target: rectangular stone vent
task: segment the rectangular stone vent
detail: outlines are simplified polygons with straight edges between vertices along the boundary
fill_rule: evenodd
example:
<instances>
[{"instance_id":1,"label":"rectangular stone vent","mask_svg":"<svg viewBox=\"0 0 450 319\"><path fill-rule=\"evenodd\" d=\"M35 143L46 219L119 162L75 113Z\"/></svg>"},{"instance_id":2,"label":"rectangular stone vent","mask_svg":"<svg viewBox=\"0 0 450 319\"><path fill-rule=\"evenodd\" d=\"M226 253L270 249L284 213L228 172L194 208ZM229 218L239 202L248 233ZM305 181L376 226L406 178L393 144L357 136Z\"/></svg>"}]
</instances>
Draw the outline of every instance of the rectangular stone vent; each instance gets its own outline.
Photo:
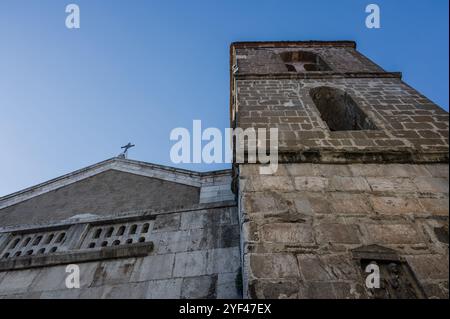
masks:
<instances>
[{"instance_id":1,"label":"rectangular stone vent","mask_svg":"<svg viewBox=\"0 0 450 319\"><path fill-rule=\"evenodd\" d=\"M98 249L98 248L115 246L128 245L136 243L144 243L148 241L148 237L153 226L153 221L145 221L143 222L133 222L110 224L95 226L91 227L81 246L82 249Z\"/></svg>"},{"instance_id":2,"label":"rectangular stone vent","mask_svg":"<svg viewBox=\"0 0 450 319\"><path fill-rule=\"evenodd\" d=\"M66 248L67 229L56 231L51 231L34 233L12 234L10 239L1 253L1 258L2 260L25 256L45 255L65 251L67 247Z\"/></svg>"}]
</instances>

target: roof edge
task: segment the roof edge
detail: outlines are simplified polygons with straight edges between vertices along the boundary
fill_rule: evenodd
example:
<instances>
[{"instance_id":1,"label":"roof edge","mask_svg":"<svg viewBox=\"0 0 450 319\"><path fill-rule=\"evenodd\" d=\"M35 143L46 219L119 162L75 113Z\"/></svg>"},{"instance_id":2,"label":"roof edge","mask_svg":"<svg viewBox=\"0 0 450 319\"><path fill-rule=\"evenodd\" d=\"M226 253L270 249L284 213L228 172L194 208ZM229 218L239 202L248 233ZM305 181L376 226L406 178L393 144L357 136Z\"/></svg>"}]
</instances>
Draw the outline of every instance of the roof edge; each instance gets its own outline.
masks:
<instances>
[{"instance_id":1,"label":"roof edge","mask_svg":"<svg viewBox=\"0 0 450 319\"><path fill-rule=\"evenodd\" d=\"M355 41L349 40L327 41L309 40L304 41L244 41L239 41L231 43L230 48L269 48L292 47L299 47L303 46L306 47L317 46L346 47L350 47L356 49L357 45Z\"/></svg>"},{"instance_id":2,"label":"roof edge","mask_svg":"<svg viewBox=\"0 0 450 319\"><path fill-rule=\"evenodd\" d=\"M154 168L172 173L176 173L201 179L202 178L210 176L216 176L230 174L231 169L220 170L205 172L200 172L183 169L157 164L128 159L125 159L117 157L113 157L108 159L71 172L49 180L7 195L0 197L0 208L1 210L2 203L15 197L29 193L32 193L36 190L59 182L68 179L74 178L87 172L96 170L96 169L116 163L120 163L145 166L149 168Z\"/></svg>"}]
</instances>

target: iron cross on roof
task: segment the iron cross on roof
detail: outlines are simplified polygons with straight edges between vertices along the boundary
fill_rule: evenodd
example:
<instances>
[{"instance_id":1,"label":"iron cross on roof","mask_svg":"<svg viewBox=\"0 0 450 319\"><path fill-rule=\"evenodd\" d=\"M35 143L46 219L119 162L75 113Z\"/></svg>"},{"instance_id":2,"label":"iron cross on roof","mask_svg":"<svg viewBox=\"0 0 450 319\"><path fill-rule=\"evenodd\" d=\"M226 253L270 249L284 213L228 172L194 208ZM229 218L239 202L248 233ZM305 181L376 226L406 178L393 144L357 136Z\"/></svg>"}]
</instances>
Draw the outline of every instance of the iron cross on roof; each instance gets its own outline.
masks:
<instances>
[{"instance_id":1,"label":"iron cross on roof","mask_svg":"<svg viewBox=\"0 0 450 319\"><path fill-rule=\"evenodd\" d=\"M124 151L119 155L119 157L126 158L127 158L127 154L129 149L135 147L135 146L136 145L129 143L128 144L121 147Z\"/></svg>"}]
</instances>

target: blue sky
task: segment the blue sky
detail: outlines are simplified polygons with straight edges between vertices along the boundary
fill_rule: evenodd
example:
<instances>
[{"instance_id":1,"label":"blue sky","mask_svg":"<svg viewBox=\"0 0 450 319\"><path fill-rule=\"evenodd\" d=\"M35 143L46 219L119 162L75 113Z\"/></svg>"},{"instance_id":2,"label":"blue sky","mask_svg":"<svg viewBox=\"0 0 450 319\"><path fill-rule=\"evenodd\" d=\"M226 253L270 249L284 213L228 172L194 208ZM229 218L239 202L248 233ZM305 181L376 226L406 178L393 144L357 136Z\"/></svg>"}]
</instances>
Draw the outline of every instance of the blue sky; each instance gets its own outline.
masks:
<instances>
[{"instance_id":1,"label":"blue sky","mask_svg":"<svg viewBox=\"0 0 450 319\"><path fill-rule=\"evenodd\" d=\"M228 66L229 43L235 41L282 40L356 40L361 52L389 71L402 71L406 82L447 110L449 102L448 0L410 1L406 0L366 1L355 0L327 1L223 0L219 1L197 0L184 1L178 0L107 0L0 0L0 196L19 190L117 155L121 146L130 141L137 145L130 153L130 158L172 166L169 155L172 144L169 138L170 131L176 127L191 127L193 119L201 119L204 127L226 128L229 124L229 89ZM77 3L81 10L81 30L68 30L65 26L65 6L70 3ZM364 22L366 17L365 8L371 2L381 7L381 29L367 29ZM226 164L192 164L178 166L200 171L227 168Z\"/></svg>"}]
</instances>

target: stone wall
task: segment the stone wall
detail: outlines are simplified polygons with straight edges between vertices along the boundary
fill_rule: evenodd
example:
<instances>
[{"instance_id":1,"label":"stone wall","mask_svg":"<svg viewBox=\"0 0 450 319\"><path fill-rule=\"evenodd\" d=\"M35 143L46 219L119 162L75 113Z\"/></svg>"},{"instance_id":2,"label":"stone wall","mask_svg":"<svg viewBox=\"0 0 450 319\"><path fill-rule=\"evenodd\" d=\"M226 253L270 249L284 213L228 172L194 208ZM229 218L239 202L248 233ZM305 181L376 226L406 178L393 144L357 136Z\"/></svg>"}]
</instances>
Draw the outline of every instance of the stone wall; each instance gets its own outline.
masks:
<instances>
[{"instance_id":1,"label":"stone wall","mask_svg":"<svg viewBox=\"0 0 450 319\"><path fill-rule=\"evenodd\" d=\"M241 298L241 277L240 277L239 226L238 226L237 210L234 201L191 206L189 210L164 211L162 209L124 216L111 216L102 220L96 219L89 222L55 225L45 228L18 229L0 234L0 251L6 252L16 236L21 239L32 236L33 233L47 235L55 231L67 229L64 241L56 247L59 249L55 252L45 251L42 256L34 251L31 256L20 256L11 259L0 256L0 298ZM66 272L67 263L80 265L81 289L66 289L65 281L68 275ZM20 242L18 248L13 251L43 248L57 245L52 242L50 246L40 243L33 247L33 239L29 248L21 249ZM95 238L96 229L109 229L111 225L114 227L111 237L102 232L97 240ZM128 235L132 225L138 225L137 235ZM124 242L131 238L143 238L142 241ZM116 235L121 226L125 226L123 235ZM147 224L148 230L140 226ZM105 246L99 244L106 242Z\"/></svg>"},{"instance_id":2,"label":"stone wall","mask_svg":"<svg viewBox=\"0 0 450 319\"><path fill-rule=\"evenodd\" d=\"M381 78L347 79L267 79L241 80L237 78L237 92L238 114L235 125L244 129L251 127L258 128L279 128L280 151L297 151L318 150L324 152L382 152L387 153L406 149L410 153L420 153L425 154L444 153L440 156L445 157L448 149L448 113L398 79ZM355 131L330 131L310 95L311 90L322 86L340 89L349 94L359 107L376 124L377 130Z\"/></svg>"},{"instance_id":3,"label":"stone wall","mask_svg":"<svg viewBox=\"0 0 450 319\"><path fill-rule=\"evenodd\" d=\"M251 298L366 298L372 295L367 291L360 262L353 253L361 247L381 246L394 251L409 267L419 282L423 293L429 298L448 298L448 203L448 165L364 164L334 165L298 163L281 165L274 176L259 175L258 165L245 164L239 166L239 210L242 232L241 238L243 255L244 297Z\"/></svg>"},{"instance_id":4,"label":"stone wall","mask_svg":"<svg viewBox=\"0 0 450 319\"><path fill-rule=\"evenodd\" d=\"M306 41L302 42L240 42L232 44L230 62L231 126L244 129L278 128L278 171L273 175L260 175L258 165L246 162L234 164L235 189L238 194L241 229L241 247L243 258L244 298L442 298L448 296L448 113L401 80L401 72L387 72L357 51L355 42L341 41L334 42ZM367 266L376 261L383 278L382 289L376 291L367 288L365 282ZM266 141L258 135L259 145Z\"/></svg>"}]
</instances>

